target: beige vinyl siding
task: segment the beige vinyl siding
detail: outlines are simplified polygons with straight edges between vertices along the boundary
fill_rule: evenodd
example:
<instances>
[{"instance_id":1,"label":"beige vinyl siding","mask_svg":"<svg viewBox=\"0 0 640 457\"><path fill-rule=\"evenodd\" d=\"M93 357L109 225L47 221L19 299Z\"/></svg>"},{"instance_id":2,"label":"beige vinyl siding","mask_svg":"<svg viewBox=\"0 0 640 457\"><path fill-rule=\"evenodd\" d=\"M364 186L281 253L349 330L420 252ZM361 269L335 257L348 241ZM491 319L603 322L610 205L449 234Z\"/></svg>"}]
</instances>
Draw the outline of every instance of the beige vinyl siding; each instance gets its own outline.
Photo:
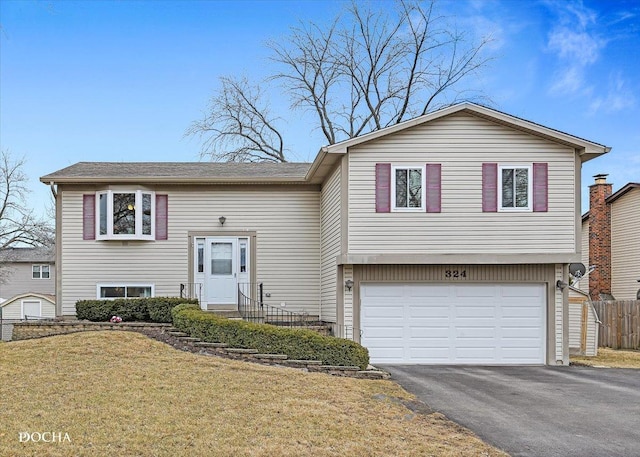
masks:
<instances>
[{"instance_id":1,"label":"beige vinyl siding","mask_svg":"<svg viewBox=\"0 0 640 457\"><path fill-rule=\"evenodd\" d=\"M5 319L17 320L22 318L21 313L21 303L18 299L18 301L12 301L3 306L2 307L2 318Z\"/></svg>"},{"instance_id":2,"label":"beige vinyl siding","mask_svg":"<svg viewBox=\"0 0 640 457\"><path fill-rule=\"evenodd\" d=\"M611 240L612 278L612 295L619 300L631 300L636 299L636 295L640 285L638 281L640 277L640 188L634 188L611 203Z\"/></svg>"},{"instance_id":3,"label":"beige vinyl siding","mask_svg":"<svg viewBox=\"0 0 640 457\"><path fill-rule=\"evenodd\" d=\"M589 222L587 218L582 224L581 235L581 262L585 267L588 273L589 268ZM579 289L588 293L589 291L589 278L588 274L584 278L580 280L579 285Z\"/></svg>"},{"instance_id":4,"label":"beige vinyl siding","mask_svg":"<svg viewBox=\"0 0 640 457\"><path fill-rule=\"evenodd\" d=\"M598 326L597 317L594 309L586 297L580 297L576 294L573 298L570 298L569 309L569 347L572 353L580 353L581 351L583 324L583 314L585 311L587 319L585 323L586 337L586 343L584 355L591 356L597 355L597 338Z\"/></svg>"},{"instance_id":5,"label":"beige vinyl siding","mask_svg":"<svg viewBox=\"0 0 640 457\"><path fill-rule=\"evenodd\" d=\"M10 271L9 275L6 281L0 284L0 297L6 300L14 296L30 292L49 294L55 294L55 265L45 262L41 263L37 262L31 263L19 263L16 262L3 265L1 269ZM50 278L46 279L32 279L32 265L49 265Z\"/></svg>"},{"instance_id":6,"label":"beige vinyl siding","mask_svg":"<svg viewBox=\"0 0 640 457\"><path fill-rule=\"evenodd\" d=\"M572 352L580 349L581 345L581 332L582 310L583 304L580 300L570 297L569 304L569 347Z\"/></svg>"},{"instance_id":7,"label":"beige vinyl siding","mask_svg":"<svg viewBox=\"0 0 640 457\"><path fill-rule=\"evenodd\" d=\"M575 151L569 147L512 129L466 114L459 113L354 147L350 150L349 171L349 212L348 245L350 254L452 254L575 253ZM548 162L549 182L549 212L514 212L482 213L482 165L485 161L514 165ZM442 163L442 213L405 212L375 213L375 163L390 162L394 165L421 165L427 163Z\"/></svg>"},{"instance_id":8,"label":"beige vinyl siding","mask_svg":"<svg viewBox=\"0 0 640 457\"><path fill-rule=\"evenodd\" d=\"M154 284L156 296L175 296L179 294L179 284L188 282L190 266L188 262L188 231L206 232L211 236L224 236L225 232L256 231L256 257L250 268L257 268L257 282L264 282L264 291L271 294L265 303L276 305L286 303L286 310L304 310L312 314L319 314L320 241L319 236L320 194L316 187L287 186L161 187L151 190L168 194L168 241L88 241L82 239L82 195L96 190L87 188L70 190L66 185L59 194L62 199L61 244L61 299L62 313L66 315L74 314L76 300L96 298L96 283ZM222 228L218 220L221 215L227 220Z\"/></svg>"},{"instance_id":9,"label":"beige vinyl siding","mask_svg":"<svg viewBox=\"0 0 640 457\"><path fill-rule=\"evenodd\" d=\"M321 199L321 319L330 322L336 322L337 294L336 288L337 278L337 270L336 257L341 253L341 220L340 201L341 179L341 168L337 167L329 177L322 188Z\"/></svg>"},{"instance_id":10,"label":"beige vinyl siding","mask_svg":"<svg viewBox=\"0 0 640 457\"><path fill-rule=\"evenodd\" d=\"M563 274L563 266L551 264L533 264L529 265L353 265L354 291L353 302L349 303L345 300L345 315L353 316L355 336L359 335L360 327L360 309L356 306L360 301L359 291L361 282L422 282L445 283L503 283L507 282L522 283L543 283L547 285L547 364L554 364L559 360L563 360L566 364L563 342L565 311L563 293L555 288L555 279ZM465 271L466 278L454 279L447 278L446 274L447 270Z\"/></svg>"}]
</instances>

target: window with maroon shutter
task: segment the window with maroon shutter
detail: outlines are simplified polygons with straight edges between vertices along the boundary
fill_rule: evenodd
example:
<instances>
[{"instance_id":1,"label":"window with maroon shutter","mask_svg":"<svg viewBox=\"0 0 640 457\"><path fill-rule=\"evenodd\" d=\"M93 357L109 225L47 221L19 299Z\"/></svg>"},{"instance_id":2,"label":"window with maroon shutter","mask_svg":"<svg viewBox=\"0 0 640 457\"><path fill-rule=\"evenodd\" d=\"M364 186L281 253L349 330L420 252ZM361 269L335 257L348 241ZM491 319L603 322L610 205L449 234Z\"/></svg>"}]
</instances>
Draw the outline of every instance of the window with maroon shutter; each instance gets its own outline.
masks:
<instances>
[{"instance_id":1,"label":"window with maroon shutter","mask_svg":"<svg viewBox=\"0 0 640 457\"><path fill-rule=\"evenodd\" d=\"M168 195L164 195L156 194L155 217L155 240L168 240Z\"/></svg>"},{"instance_id":2,"label":"window with maroon shutter","mask_svg":"<svg viewBox=\"0 0 640 457\"><path fill-rule=\"evenodd\" d=\"M548 163L533 163L533 212L548 212Z\"/></svg>"},{"instance_id":3,"label":"window with maroon shutter","mask_svg":"<svg viewBox=\"0 0 640 457\"><path fill-rule=\"evenodd\" d=\"M426 212L437 213L441 212L441 164L426 164Z\"/></svg>"},{"instance_id":4,"label":"window with maroon shutter","mask_svg":"<svg viewBox=\"0 0 640 457\"><path fill-rule=\"evenodd\" d=\"M383 213L391 212L391 163L378 163L375 170L376 180L375 184L376 188L375 190L376 204L376 212Z\"/></svg>"},{"instance_id":5,"label":"window with maroon shutter","mask_svg":"<svg viewBox=\"0 0 640 457\"><path fill-rule=\"evenodd\" d=\"M166 210L167 204L166 195L159 199L163 213L160 218L157 214L156 205L156 195L153 191L141 190L106 190L97 192L93 195L86 195L84 202L84 239L111 240L156 240L156 224L161 223L159 239L166 239ZM92 220L93 226L89 227L90 219ZM87 215L92 211L93 217Z\"/></svg>"},{"instance_id":6,"label":"window with maroon shutter","mask_svg":"<svg viewBox=\"0 0 640 457\"><path fill-rule=\"evenodd\" d=\"M482 163L482 208L483 212L497 212L498 204L498 167L497 163Z\"/></svg>"},{"instance_id":7,"label":"window with maroon shutter","mask_svg":"<svg viewBox=\"0 0 640 457\"><path fill-rule=\"evenodd\" d=\"M95 240L96 235L95 226L95 194L88 194L83 196L83 240Z\"/></svg>"}]
</instances>

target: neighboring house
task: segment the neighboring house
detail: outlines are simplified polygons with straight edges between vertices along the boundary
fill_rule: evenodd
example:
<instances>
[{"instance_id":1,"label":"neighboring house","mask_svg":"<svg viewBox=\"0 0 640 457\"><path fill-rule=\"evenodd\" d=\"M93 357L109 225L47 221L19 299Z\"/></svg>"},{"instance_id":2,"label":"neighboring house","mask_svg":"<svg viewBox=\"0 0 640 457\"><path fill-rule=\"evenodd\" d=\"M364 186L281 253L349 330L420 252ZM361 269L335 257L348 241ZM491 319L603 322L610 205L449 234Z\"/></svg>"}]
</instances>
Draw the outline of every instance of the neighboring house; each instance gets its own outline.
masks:
<instances>
[{"instance_id":1,"label":"neighboring house","mask_svg":"<svg viewBox=\"0 0 640 457\"><path fill-rule=\"evenodd\" d=\"M592 300L608 299L627 300L636 300L640 289L640 183L629 183L612 194L612 184L606 182L607 174L595 175L595 183L590 186L590 210L582 216L582 263L593 268L592 272L578 284L581 290L588 291Z\"/></svg>"},{"instance_id":2,"label":"neighboring house","mask_svg":"<svg viewBox=\"0 0 640 457\"><path fill-rule=\"evenodd\" d=\"M0 303L17 295L31 292L55 295L55 251L51 248L16 247L0 249Z\"/></svg>"},{"instance_id":3,"label":"neighboring house","mask_svg":"<svg viewBox=\"0 0 640 457\"><path fill-rule=\"evenodd\" d=\"M478 105L464 103L321 149L312 163L79 163L40 178L43 183L57 186L57 315L73 316L76 300L99 297L176 295L181 284L203 284L201 307L207 309L237 303L239 283L263 283L266 303L317 315L369 349L372 363L500 364L567 364L569 360L568 264L580 261L580 183L582 162L608 152L610 148Z\"/></svg>"}]
</instances>

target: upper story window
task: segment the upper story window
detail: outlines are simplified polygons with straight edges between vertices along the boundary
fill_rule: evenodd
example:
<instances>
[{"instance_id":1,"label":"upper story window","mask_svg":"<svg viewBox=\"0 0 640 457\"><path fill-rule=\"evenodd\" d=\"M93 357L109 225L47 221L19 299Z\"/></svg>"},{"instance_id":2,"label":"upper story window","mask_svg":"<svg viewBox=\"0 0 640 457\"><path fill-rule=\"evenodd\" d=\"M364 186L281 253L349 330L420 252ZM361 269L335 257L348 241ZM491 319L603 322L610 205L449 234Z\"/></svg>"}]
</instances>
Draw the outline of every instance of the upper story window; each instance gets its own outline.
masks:
<instances>
[{"instance_id":1,"label":"upper story window","mask_svg":"<svg viewBox=\"0 0 640 457\"><path fill-rule=\"evenodd\" d=\"M393 211L425 211L425 166L393 166L392 181L391 185L392 195Z\"/></svg>"},{"instance_id":2,"label":"upper story window","mask_svg":"<svg viewBox=\"0 0 640 457\"><path fill-rule=\"evenodd\" d=\"M49 279L50 277L50 266L48 265L32 265L32 279Z\"/></svg>"},{"instance_id":3,"label":"upper story window","mask_svg":"<svg viewBox=\"0 0 640 457\"><path fill-rule=\"evenodd\" d=\"M499 178L500 180L498 196L499 200L499 210L504 211L516 210L525 211L531 211L531 205L532 185L531 170L531 166L505 166L499 166Z\"/></svg>"},{"instance_id":4,"label":"upper story window","mask_svg":"<svg viewBox=\"0 0 640 457\"><path fill-rule=\"evenodd\" d=\"M153 192L139 190L130 192L124 191L109 191L97 192L96 213L98 230L96 239L154 239L155 223L155 200Z\"/></svg>"}]
</instances>

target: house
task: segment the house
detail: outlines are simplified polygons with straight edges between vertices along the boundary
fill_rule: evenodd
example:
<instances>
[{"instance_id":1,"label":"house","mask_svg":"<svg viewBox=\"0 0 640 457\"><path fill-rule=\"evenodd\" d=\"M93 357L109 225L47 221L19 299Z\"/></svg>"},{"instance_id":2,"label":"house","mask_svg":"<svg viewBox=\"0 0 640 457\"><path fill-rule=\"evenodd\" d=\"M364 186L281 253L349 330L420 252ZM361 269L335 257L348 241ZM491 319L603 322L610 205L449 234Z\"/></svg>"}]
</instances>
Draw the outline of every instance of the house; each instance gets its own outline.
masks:
<instances>
[{"instance_id":1,"label":"house","mask_svg":"<svg viewBox=\"0 0 640 457\"><path fill-rule=\"evenodd\" d=\"M13 247L0 249L0 303L12 297L29 292L55 295L55 254L53 249L46 247Z\"/></svg>"},{"instance_id":2,"label":"house","mask_svg":"<svg viewBox=\"0 0 640 457\"><path fill-rule=\"evenodd\" d=\"M46 247L13 247L0 249L0 340L11 340L13 323L26 318L55 318L55 257L53 249Z\"/></svg>"},{"instance_id":3,"label":"house","mask_svg":"<svg viewBox=\"0 0 640 457\"><path fill-rule=\"evenodd\" d=\"M588 291L592 300L610 299L625 300L639 299L640 287L640 183L629 183L623 186L616 192L612 194L612 184L608 183L606 174L595 175L595 183L590 186L590 210L582 216L582 263L594 269L579 284L580 289Z\"/></svg>"},{"instance_id":4,"label":"house","mask_svg":"<svg viewBox=\"0 0 640 457\"><path fill-rule=\"evenodd\" d=\"M609 151L608 147L478 105L463 103L396 125L320 149L313 163L78 163L40 178L42 182L57 189L57 315L73 316L76 300L99 297L178 295L180 285L199 288L202 308L209 309L236 303L243 284L264 283L264 301L284 309L307 312L335 325L341 335L360 342L369 349L372 363L502 364L568 364L568 264L580 261L580 164Z\"/></svg>"}]
</instances>

